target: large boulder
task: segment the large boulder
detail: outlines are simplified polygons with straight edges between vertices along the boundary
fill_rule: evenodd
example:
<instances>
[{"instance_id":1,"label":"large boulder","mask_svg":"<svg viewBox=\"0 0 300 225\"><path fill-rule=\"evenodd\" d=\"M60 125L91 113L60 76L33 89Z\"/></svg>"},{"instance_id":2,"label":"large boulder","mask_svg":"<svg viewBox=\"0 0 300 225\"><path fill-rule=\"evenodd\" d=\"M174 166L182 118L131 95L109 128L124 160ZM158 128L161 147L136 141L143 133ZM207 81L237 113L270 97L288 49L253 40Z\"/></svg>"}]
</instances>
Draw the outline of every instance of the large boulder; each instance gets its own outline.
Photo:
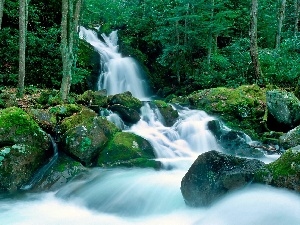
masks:
<instances>
[{"instance_id":1,"label":"large boulder","mask_svg":"<svg viewBox=\"0 0 300 225\"><path fill-rule=\"evenodd\" d=\"M165 102L161 100L156 100L152 102L155 104L159 111L162 116L164 126L171 127L177 120L179 116L177 110L173 109L173 107Z\"/></svg>"},{"instance_id":2,"label":"large boulder","mask_svg":"<svg viewBox=\"0 0 300 225\"><path fill-rule=\"evenodd\" d=\"M263 183L277 187L290 189L295 191L300 192L300 146L295 147L286 151L275 161L266 165L260 169L255 173L255 182Z\"/></svg>"},{"instance_id":3,"label":"large boulder","mask_svg":"<svg viewBox=\"0 0 300 225\"><path fill-rule=\"evenodd\" d=\"M38 191L55 191L57 190L80 174L85 174L83 173L88 172L88 169L84 167L81 163L69 157L62 153L60 153L58 157L58 158L53 165L45 174L34 186L31 190Z\"/></svg>"},{"instance_id":4,"label":"large boulder","mask_svg":"<svg viewBox=\"0 0 300 225\"><path fill-rule=\"evenodd\" d=\"M115 135L101 153L98 159L98 166L109 167L123 166L128 167L149 167L158 168L160 165L160 163L154 160L155 156L153 148L149 142L143 138L135 134L131 133L124 132L120 132Z\"/></svg>"},{"instance_id":5,"label":"large boulder","mask_svg":"<svg viewBox=\"0 0 300 225\"><path fill-rule=\"evenodd\" d=\"M120 131L120 129L103 117L96 116L85 120L81 123L72 128L69 129L63 134L62 139L63 151L80 161L83 165L87 166L91 166L96 161L99 154L109 140L115 133Z\"/></svg>"},{"instance_id":6,"label":"large boulder","mask_svg":"<svg viewBox=\"0 0 300 225\"><path fill-rule=\"evenodd\" d=\"M207 89L192 93L184 99L182 98L173 99L171 103L180 103L189 102L190 107L203 110L211 115L215 115L223 121L229 128L236 130L241 130L250 136L255 139L259 139L261 135L260 134L266 131L264 123L263 123L266 106L266 89L261 88L257 85L244 85L235 89L222 87Z\"/></svg>"},{"instance_id":7,"label":"large boulder","mask_svg":"<svg viewBox=\"0 0 300 225\"><path fill-rule=\"evenodd\" d=\"M137 111L139 111L142 106L143 105L141 101L133 96L131 92L128 91L123 93L117 94L112 96L109 101L109 105L119 104L129 108L133 109Z\"/></svg>"},{"instance_id":8,"label":"large boulder","mask_svg":"<svg viewBox=\"0 0 300 225\"><path fill-rule=\"evenodd\" d=\"M266 94L266 100L268 112L276 119L279 124L284 125L290 128L294 127L299 124L300 120L300 113L299 115L300 107L300 102L298 98L292 93L281 90L273 90L271 91L267 91Z\"/></svg>"},{"instance_id":9,"label":"large boulder","mask_svg":"<svg viewBox=\"0 0 300 225\"><path fill-rule=\"evenodd\" d=\"M19 108L15 107L11 107L0 111L0 187L0 191L15 191L27 182L28 182L38 168L42 166L53 153L51 150L51 143L50 138L26 112Z\"/></svg>"},{"instance_id":10,"label":"large boulder","mask_svg":"<svg viewBox=\"0 0 300 225\"><path fill-rule=\"evenodd\" d=\"M138 122L141 118L139 112L135 110L119 104L115 104L107 108L118 114L123 121L130 124L134 124Z\"/></svg>"},{"instance_id":11,"label":"large boulder","mask_svg":"<svg viewBox=\"0 0 300 225\"><path fill-rule=\"evenodd\" d=\"M216 200L233 190L241 188L252 182L254 178L255 171L264 166L264 163L258 160L241 158L225 154L215 151L210 151L200 155L192 165L181 181L181 191L187 205L194 207L205 206L209 205Z\"/></svg>"}]
</instances>

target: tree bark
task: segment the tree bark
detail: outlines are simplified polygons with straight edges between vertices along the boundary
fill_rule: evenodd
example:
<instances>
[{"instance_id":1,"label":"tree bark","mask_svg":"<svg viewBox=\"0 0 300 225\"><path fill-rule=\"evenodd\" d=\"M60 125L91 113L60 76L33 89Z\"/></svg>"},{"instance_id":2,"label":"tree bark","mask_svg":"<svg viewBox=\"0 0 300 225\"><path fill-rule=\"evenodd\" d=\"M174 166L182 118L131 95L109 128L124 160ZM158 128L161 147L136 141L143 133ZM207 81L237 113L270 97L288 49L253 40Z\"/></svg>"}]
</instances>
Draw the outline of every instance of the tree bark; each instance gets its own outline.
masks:
<instances>
[{"instance_id":1,"label":"tree bark","mask_svg":"<svg viewBox=\"0 0 300 225\"><path fill-rule=\"evenodd\" d=\"M211 26L209 33L208 47L207 60L208 65L210 65L211 61L212 52L213 46L213 31ZM211 0L210 5L211 3L211 9L210 22L213 23L214 17L214 0Z\"/></svg>"},{"instance_id":2,"label":"tree bark","mask_svg":"<svg viewBox=\"0 0 300 225\"><path fill-rule=\"evenodd\" d=\"M0 0L0 31L2 27L2 25L3 12L4 8L5 0Z\"/></svg>"},{"instance_id":3,"label":"tree bark","mask_svg":"<svg viewBox=\"0 0 300 225\"><path fill-rule=\"evenodd\" d=\"M295 16L294 23L294 37L296 37L299 31L298 27L299 21L300 4L300 0L294 0L294 12Z\"/></svg>"},{"instance_id":4,"label":"tree bark","mask_svg":"<svg viewBox=\"0 0 300 225\"><path fill-rule=\"evenodd\" d=\"M254 69L254 73L255 75L254 79L256 83L258 82L262 75L258 55L257 35L257 20L258 4L257 0L252 0L250 18L250 53L251 59Z\"/></svg>"},{"instance_id":5,"label":"tree bark","mask_svg":"<svg viewBox=\"0 0 300 225\"><path fill-rule=\"evenodd\" d=\"M23 97L24 88L25 72L25 60L26 40L26 0L19 0L19 64L18 83L18 94L17 92L18 97Z\"/></svg>"},{"instance_id":6,"label":"tree bark","mask_svg":"<svg viewBox=\"0 0 300 225\"><path fill-rule=\"evenodd\" d=\"M66 102L70 89L71 85L74 61L74 56L73 52L74 40L75 35L77 32L79 22L80 12L82 0L75 0L75 5L73 0L62 0L62 6L61 39L61 51L63 67L63 74L61 86L60 91L61 99Z\"/></svg>"},{"instance_id":7,"label":"tree bark","mask_svg":"<svg viewBox=\"0 0 300 225\"><path fill-rule=\"evenodd\" d=\"M276 41L275 47L277 50L280 46L281 39L281 35L283 24L285 13L286 0L282 0L280 6L278 14L278 24L277 28Z\"/></svg>"}]
</instances>

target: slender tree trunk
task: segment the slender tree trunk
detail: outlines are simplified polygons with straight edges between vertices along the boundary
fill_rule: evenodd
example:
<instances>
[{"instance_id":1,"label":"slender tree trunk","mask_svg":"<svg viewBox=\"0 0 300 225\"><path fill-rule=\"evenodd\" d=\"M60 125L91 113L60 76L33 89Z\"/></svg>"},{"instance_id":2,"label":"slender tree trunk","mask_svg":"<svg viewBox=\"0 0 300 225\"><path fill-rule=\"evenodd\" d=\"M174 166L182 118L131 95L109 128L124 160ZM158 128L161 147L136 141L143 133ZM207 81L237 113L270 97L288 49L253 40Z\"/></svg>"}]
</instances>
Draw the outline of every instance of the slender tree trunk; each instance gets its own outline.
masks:
<instances>
[{"instance_id":1,"label":"slender tree trunk","mask_svg":"<svg viewBox=\"0 0 300 225\"><path fill-rule=\"evenodd\" d=\"M176 25L175 23L176 29L176 38L177 42L176 46L178 47L176 50L177 54L176 65L176 72L177 80L180 85L181 82L181 78L179 68L179 59L180 61L179 57L180 59L179 53L180 55L179 51L180 41L179 26L179 21L176 21Z\"/></svg>"},{"instance_id":2,"label":"slender tree trunk","mask_svg":"<svg viewBox=\"0 0 300 225\"><path fill-rule=\"evenodd\" d=\"M212 52L213 46L213 31L211 26L209 33L208 47L207 60L208 65L210 65L211 61ZM212 25L214 18L214 0L211 0L210 5L211 3L211 10L210 21Z\"/></svg>"},{"instance_id":3,"label":"slender tree trunk","mask_svg":"<svg viewBox=\"0 0 300 225\"><path fill-rule=\"evenodd\" d=\"M24 88L25 72L25 60L26 40L26 0L19 0L19 65L18 84L18 97L23 97Z\"/></svg>"},{"instance_id":4,"label":"slender tree trunk","mask_svg":"<svg viewBox=\"0 0 300 225\"><path fill-rule=\"evenodd\" d=\"M0 29L1 31L2 23L3 13L5 0L0 0Z\"/></svg>"},{"instance_id":5,"label":"slender tree trunk","mask_svg":"<svg viewBox=\"0 0 300 225\"><path fill-rule=\"evenodd\" d=\"M281 0L281 2L278 15L278 24L277 28L276 41L275 48L278 49L280 47L281 35L283 24L285 13L286 0Z\"/></svg>"},{"instance_id":6,"label":"slender tree trunk","mask_svg":"<svg viewBox=\"0 0 300 225\"><path fill-rule=\"evenodd\" d=\"M294 0L294 12L295 16L294 23L294 36L296 37L299 31L298 26L299 22L299 18L300 4L300 0Z\"/></svg>"},{"instance_id":7,"label":"slender tree trunk","mask_svg":"<svg viewBox=\"0 0 300 225\"><path fill-rule=\"evenodd\" d=\"M61 86L60 91L61 97L63 101L66 101L70 90L71 85L74 61L74 55L73 50L75 33L77 35L77 31L79 22L80 12L82 0L62 0L62 19L61 26L62 30L61 31L61 49L63 68L63 74Z\"/></svg>"},{"instance_id":8,"label":"slender tree trunk","mask_svg":"<svg viewBox=\"0 0 300 225\"><path fill-rule=\"evenodd\" d=\"M254 77L256 84L260 78L262 74L261 71L258 55L257 35L257 18L258 8L258 4L257 0L252 0L251 8L250 21L250 54L252 62L254 69L255 77Z\"/></svg>"}]
</instances>

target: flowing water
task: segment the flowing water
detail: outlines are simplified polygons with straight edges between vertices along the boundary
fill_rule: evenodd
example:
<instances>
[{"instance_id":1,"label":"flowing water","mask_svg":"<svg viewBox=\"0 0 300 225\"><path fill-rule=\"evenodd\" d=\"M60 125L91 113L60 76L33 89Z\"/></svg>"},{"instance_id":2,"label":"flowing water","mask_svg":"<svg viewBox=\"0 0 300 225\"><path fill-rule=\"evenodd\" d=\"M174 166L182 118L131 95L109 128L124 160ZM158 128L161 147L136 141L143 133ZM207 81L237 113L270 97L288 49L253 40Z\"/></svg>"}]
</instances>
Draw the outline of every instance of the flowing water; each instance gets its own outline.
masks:
<instances>
[{"instance_id":1,"label":"flowing water","mask_svg":"<svg viewBox=\"0 0 300 225\"><path fill-rule=\"evenodd\" d=\"M211 150L220 150L216 140L207 128L207 122L214 118L201 111L184 108L177 108L180 116L177 122L171 127L165 127L162 122L162 117L157 109L151 107L146 101L141 109L142 119L136 124L130 127L126 127L120 118L115 114L109 114L108 119L114 122L126 132L133 132L147 139L155 149L156 159L163 163L163 170L131 168L105 169L97 168L91 169L88 174L66 185L56 192L32 193L23 193L12 196L0 196L0 224L11 225L105 225L150 225L154 224L161 225L279 225L300 225L300 197L294 193L265 186L251 186L228 195L218 201L209 207L195 208L190 208L186 206L180 191L180 182L190 166L199 154ZM98 38L95 42L99 42Z\"/></svg>"}]
</instances>

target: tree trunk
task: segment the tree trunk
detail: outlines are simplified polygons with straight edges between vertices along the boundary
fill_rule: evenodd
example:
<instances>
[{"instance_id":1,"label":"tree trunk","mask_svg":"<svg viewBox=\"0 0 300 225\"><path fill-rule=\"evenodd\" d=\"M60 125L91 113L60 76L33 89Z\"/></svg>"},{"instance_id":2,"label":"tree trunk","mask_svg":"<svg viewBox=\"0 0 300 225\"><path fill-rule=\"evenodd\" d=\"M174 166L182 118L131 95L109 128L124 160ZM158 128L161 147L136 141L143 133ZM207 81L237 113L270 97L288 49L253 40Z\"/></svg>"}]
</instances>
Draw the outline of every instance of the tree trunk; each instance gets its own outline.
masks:
<instances>
[{"instance_id":1,"label":"tree trunk","mask_svg":"<svg viewBox=\"0 0 300 225\"><path fill-rule=\"evenodd\" d=\"M22 98L23 96L24 89L25 69L25 60L26 40L26 0L19 0L19 65L18 84L18 91L17 95Z\"/></svg>"},{"instance_id":2,"label":"tree trunk","mask_svg":"<svg viewBox=\"0 0 300 225\"><path fill-rule=\"evenodd\" d=\"M299 22L299 18L300 4L300 0L294 0L294 12L295 16L294 23L294 37L296 37L299 31L298 26Z\"/></svg>"},{"instance_id":3,"label":"tree trunk","mask_svg":"<svg viewBox=\"0 0 300 225\"><path fill-rule=\"evenodd\" d=\"M3 13L5 0L0 0L0 29L1 31L2 23Z\"/></svg>"},{"instance_id":4,"label":"tree trunk","mask_svg":"<svg viewBox=\"0 0 300 225\"><path fill-rule=\"evenodd\" d=\"M284 15L285 17L285 12L286 0L282 0L281 3L278 14L278 24L277 28L276 41L275 47L277 50L280 46L281 36L282 27L283 25Z\"/></svg>"},{"instance_id":5,"label":"tree trunk","mask_svg":"<svg viewBox=\"0 0 300 225\"><path fill-rule=\"evenodd\" d=\"M254 69L255 77L254 77L256 84L262 75L259 61L258 54L257 35L257 18L258 4L257 0L252 0L251 8L250 21L250 53L251 59Z\"/></svg>"},{"instance_id":6,"label":"tree trunk","mask_svg":"<svg viewBox=\"0 0 300 225\"><path fill-rule=\"evenodd\" d=\"M211 62L211 57L213 49L213 31L211 26L210 28L209 35L208 45L207 62L209 66ZM210 21L212 25L214 18L214 0L211 0L210 5L211 3L211 10Z\"/></svg>"}]
</instances>

